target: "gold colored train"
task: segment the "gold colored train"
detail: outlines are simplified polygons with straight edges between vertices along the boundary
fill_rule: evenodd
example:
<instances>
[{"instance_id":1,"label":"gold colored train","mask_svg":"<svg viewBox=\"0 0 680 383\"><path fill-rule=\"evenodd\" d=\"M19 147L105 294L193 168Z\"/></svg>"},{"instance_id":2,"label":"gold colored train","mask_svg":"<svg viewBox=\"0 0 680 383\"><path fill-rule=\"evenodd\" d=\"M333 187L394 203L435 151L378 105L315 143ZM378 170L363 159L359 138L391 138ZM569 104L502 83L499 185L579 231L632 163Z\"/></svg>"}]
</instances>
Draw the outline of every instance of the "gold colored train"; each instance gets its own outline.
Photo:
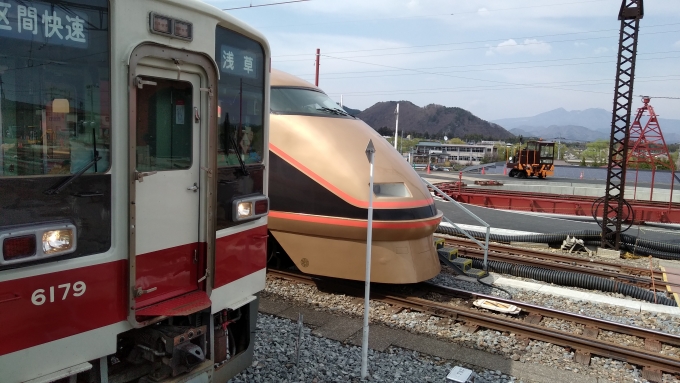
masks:
<instances>
[{"instance_id":1,"label":"gold colored train","mask_svg":"<svg viewBox=\"0 0 680 383\"><path fill-rule=\"evenodd\" d=\"M270 260L286 255L304 273L354 280L364 280L368 205L369 165L364 151L370 139L375 146L373 232L371 282L402 284L420 282L436 276L441 270L432 236L443 215L436 209L433 199L417 174L394 148L373 129L362 121L349 115L316 86L284 72L271 70L270 167L269 195L270 199L269 229L270 233Z\"/></svg>"}]
</instances>

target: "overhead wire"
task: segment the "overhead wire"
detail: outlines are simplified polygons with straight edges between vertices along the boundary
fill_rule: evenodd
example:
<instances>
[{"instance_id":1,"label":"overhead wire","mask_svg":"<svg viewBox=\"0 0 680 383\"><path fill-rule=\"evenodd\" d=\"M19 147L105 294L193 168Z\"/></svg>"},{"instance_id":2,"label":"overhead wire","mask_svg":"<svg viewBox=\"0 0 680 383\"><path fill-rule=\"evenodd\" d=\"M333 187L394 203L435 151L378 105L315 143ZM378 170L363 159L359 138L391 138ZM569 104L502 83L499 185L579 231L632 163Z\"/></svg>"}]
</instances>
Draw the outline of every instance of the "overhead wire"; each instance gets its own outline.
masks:
<instances>
[{"instance_id":1,"label":"overhead wire","mask_svg":"<svg viewBox=\"0 0 680 383\"><path fill-rule=\"evenodd\" d=\"M444 16L440 13L435 14L412 16L407 16L383 18L376 18L345 21L333 22L326 22L298 24L259 26L260 29L265 28L297 26L319 25L342 24L373 21L396 20L427 18L435 16L439 17ZM544 7L551 7L565 5L569 5L587 3L603 2L609 0L590 0L586 1L581 1L564 3L548 4L520 7L507 8L485 9L490 12L503 11ZM480 8L476 10L447 14L443 15L445 16L454 16L479 13Z\"/></svg>"},{"instance_id":2,"label":"overhead wire","mask_svg":"<svg viewBox=\"0 0 680 383\"><path fill-rule=\"evenodd\" d=\"M291 0L289 1L283 1L274 3L270 3L257 5L252 6L252 1L250 6L237 7L231 8L222 9L223 11L232 10L246 9L253 8L271 6L287 4L294 3L310 1L312 0Z\"/></svg>"},{"instance_id":3,"label":"overhead wire","mask_svg":"<svg viewBox=\"0 0 680 383\"><path fill-rule=\"evenodd\" d=\"M537 68L545 68L571 66L602 64L610 64L616 59L612 56L611 59L606 61L593 61L577 63L556 64L550 65L521 66L517 67L499 67L472 69L465 69L449 71L434 72L437 73L448 73L487 72ZM357 78L368 78L404 76L411 76L422 75L418 73L394 73L390 74L376 74L361 76L334 76L331 74L324 74L324 80L352 79ZM659 57L647 59L648 60L678 59L680 56L669 56L665 57ZM301 78L308 74L296 75ZM372 71L375 72L381 73L381 71ZM645 59L637 59L639 61ZM355 72L359 74L363 72ZM475 65L469 65L475 67Z\"/></svg>"},{"instance_id":4,"label":"overhead wire","mask_svg":"<svg viewBox=\"0 0 680 383\"><path fill-rule=\"evenodd\" d=\"M344 56L341 58L358 58L377 57L394 56L418 54L463 51L483 49L495 49L500 48L497 46L477 46L473 47L468 47L451 49L447 49L423 51L414 51L366 55ZM566 40L546 41L526 42L517 45L507 46L509 48L518 47L522 47L538 45L580 41L596 40L614 38L616 36L605 36L601 37L597 37ZM671 31L663 31L646 33L645 35L651 35L669 33L675 33L680 32L680 30L673 30ZM307 59L283 60L277 60L275 61L281 63L284 62L294 62L307 61L310 59L306 58ZM326 56L330 58L334 56Z\"/></svg>"},{"instance_id":5,"label":"overhead wire","mask_svg":"<svg viewBox=\"0 0 680 383\"><path fill-rule=\"evenodd\" d=\"M407 71L411 71L420 73L425 74L470 80L472 81L487 82L498 84L506 85L519 86L534 86L531 84L514 83L510 82L493 80L473 78L471 77L457 76L434 72L427 72L422 70L401 68L382 64L378 64L365 62L343 58L339 58L335 57L337 59L346 61L359 63L395 69L399 69ZM590 91L573 89L568 88L551 86L536 86L540 88L553 89L584 92L591 93L605 93L603 92ZM322 56L332 57L333 56L321 55Z\"/></svg>"},{"instance_id":6,"label":"overhead wire","mask_svg":"<svg viewBox=\"0 0 680 383\"><path fill-rule=\"evenodd\" d=\"M396 94L408 92L410 94L433 93L449 93L497 90L506 90L529 89L537 88L550 89L557 89L578 92L605 94L610 94L609 92L589 91L590 90L545 86L553 83L537 83L535 84L501 85L478 86L447 88L432 88L410 89L404 89L377 91L357 92L329 92L329 94L336 95L369 96ZM635 80L642 83L664 81L680 81L680 77L662 76L658 76L663 78L647 80L645 79ZM597 80L599 81L584 82L581 84L573 84L578 86L597 85L607 85L611 84L611 80ZM563 84L568 82L560 82L555 84ZM568 83L574 83L573 81Z\"/></svg>"},{"instance_id":7,"label":"overhead wire","mask_svg":"<svg viewBox=\"0 0 680 383\"><path fill-rule=\"evenodd\" d=\"M680 100L680 97L676 97L658 96L654 96L642 95L638 95L638 97L648 97L654 99L671 99Z\"/></svg>"},{"instance_id":8,"label":"overhead wire","mask_svg":"<svg viewBox=\"0 0 680 383\"><path fill-rule=\"evenodd\" d=\"M512 62L490 63L487 64L483 63L479 63L464 65L452 65L418 68L423 70L436 69L461 68L491 66L521 64L555 62L592 59L605 58L616 59L610 55L601 55L599 56L587 56L568 58L541 60L517 61ZM399 72L402 69L380 69L378 70L366 70L356 71L332 72L324 73L324 76L329 75L342 74L365 73ZM669 53L678 53L677 49L670 51L644 52L638 52L638 56L644 56ZM649 60L656 59L658 58L638 58L638 60ZM296 76L304 76L308 74L299 74Z\"/></svg>"},{"instance_id":9,"label":"overhead wire","mask_svg":"<svg viewBox=\"0 0 680 383\"><path fill-rule=\"evenodd\" d=\"M399 47L366 49L346 51L324 52L327 54L341 54L348 53L369 52L404 49L423 48L441 46L456 45L482 43L496 42L503 39L497 38L495 39L479 40L445 43L438 44L416 45ZM509 39L523 40L521 39L532 39L548 37L563 36L582 34L606 32L618 32L618 29L603 29L599 30L595 30L578 32L573 32L556 34L540 35L517 37L512 36L504 39L506 41ZM645 29L662 27L667 26L675 26L680 25L680 23L668 23L666 24L661 24L645 26ZM309 53L299 53L297 54L275 55L272 58L282 57L286 57L309 56ZM568 40L571 41L580 41L578 40Z\"/></svg>"}]
</instances>

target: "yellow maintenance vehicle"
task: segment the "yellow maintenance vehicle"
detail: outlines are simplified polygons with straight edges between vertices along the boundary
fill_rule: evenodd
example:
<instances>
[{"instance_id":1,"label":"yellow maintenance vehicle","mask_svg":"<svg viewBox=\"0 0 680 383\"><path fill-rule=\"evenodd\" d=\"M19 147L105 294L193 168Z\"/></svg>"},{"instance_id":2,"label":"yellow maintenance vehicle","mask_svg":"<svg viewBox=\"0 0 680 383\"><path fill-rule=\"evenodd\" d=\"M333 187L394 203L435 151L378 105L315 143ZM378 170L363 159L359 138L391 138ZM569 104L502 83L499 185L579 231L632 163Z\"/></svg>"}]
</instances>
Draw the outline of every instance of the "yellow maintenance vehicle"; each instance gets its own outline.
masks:
<instances>
[{"instance_id":1,"label":"yellow maintenance vehicle","mask_svg":"<svg viewBox=\"0 0 680 383\"><path fill-rule=\"evenodd\" d=\"M553 176L554 170L555 143L540 140L536 141L528 141L523 149L521 142L519 147L515 152L513 156L508 157L506 165L509 170L509 177L525 178L532 177L544 178L549 176Z\"/></svg>"}]
</instances>

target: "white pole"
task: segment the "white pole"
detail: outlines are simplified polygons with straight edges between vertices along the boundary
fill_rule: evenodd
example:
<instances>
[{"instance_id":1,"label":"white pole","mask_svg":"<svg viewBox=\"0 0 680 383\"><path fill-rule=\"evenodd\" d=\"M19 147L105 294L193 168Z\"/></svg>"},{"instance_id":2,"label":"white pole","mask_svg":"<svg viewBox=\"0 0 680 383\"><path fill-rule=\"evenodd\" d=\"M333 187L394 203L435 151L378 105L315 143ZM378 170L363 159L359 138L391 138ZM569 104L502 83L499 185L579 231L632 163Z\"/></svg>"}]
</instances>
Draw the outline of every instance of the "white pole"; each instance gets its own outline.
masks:
<instances>
[{"instance_id":1,"label":"white pole","mask_svg":"<svg viewBox=\"0 0 680 383\"><path fill-rule=\"evenodd\" d=\"M396 117L396 123L395 134L395 138L394 145L395 149L397 149L398 131L398 126L399 108L399 102L395 111Z\"/></svg>"},{"instance_id":2,"label":"white pole","mask_svg":"<svg viewBox=\"0 0 680 383\"><path fill-rule=\"evenodd\" d=\"M374 160L375 149L371 139L365 151L370 165L369 178L369 197L368 212L367 233L365 279L365 291L364 308L363 327L362 350L362 356L361 375L364 380L368 375L367 366L369 327L369 314L370 292L370 276L371 260L372 238L373 203Z\"/></svg>"}]
</instances>

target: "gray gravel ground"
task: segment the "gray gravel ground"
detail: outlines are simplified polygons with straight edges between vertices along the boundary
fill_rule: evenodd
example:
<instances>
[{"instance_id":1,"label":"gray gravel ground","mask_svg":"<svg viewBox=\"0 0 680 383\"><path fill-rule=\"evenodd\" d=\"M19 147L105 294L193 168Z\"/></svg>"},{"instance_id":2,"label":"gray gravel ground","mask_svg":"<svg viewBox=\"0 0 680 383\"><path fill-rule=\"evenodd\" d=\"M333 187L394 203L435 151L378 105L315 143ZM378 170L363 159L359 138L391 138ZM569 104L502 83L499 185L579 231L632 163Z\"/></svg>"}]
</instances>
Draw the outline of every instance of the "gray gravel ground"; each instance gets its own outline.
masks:
<instances>
[{"instance_id":1,"label":"gray gravel ground","mask_svg":"<svg viewBox=\"0 0 680 383\"><path fill-rule=\"evenodd\" d=\"M248 369L232 379L231 383L252 382L311 382L315 383L328 382L361 382L361 348L324 338L311 335L311 329L304 326L298 362L296 367L296 347L298 331L297 323L287 319L260 314L257 322L258 328L256 337L254 361ZM445 382L446 376L454 366L450 362L413 351L393 347L384 352L369 350L368 359L370 378L366 381L375 382ZM474 383L495 383L522 382L513 377L502 374L498 371L477 370L478 376Z\"/></svg>"},{"instance_id":2,"label":"gray gravel ground","mask_svg":"<svg viewBox=\"0 0 680 383\"><path fill-rule=\"evenodd\" d=\"M586 300L576 300L533 291L502 286L502 288L510 292L515 300L521 301L559 310L586 315L592 317L629 325L637 326L673 334L680 335L680 317L675 315L650 312L642 312L623 307L591 302ZM476 292L508 298L507 294L500 290L481 285L479 283L469 282L456 278L451 274L443 272L430 281L434 283ZM572 290L599 294L634 301L643 301L617 293L601 292L572 287L568 288ZM503 275L507 278L537 282L530 279L520 278ZM545 283L552 286L556 285Z\"/></svg>"},{"instance_id":3,"label":"gray gravel ground","mask_svg":"<svg viewBox=\"0 0 680 383\"><path fill-rule=\"evenodd\" d=\"M418 334L423 334L468 347L504 356L515 361L527 363L536 363L595 377L601 381L622 382L645 382L638 367L630 364L605 358L593 357L590 366L584 366L574 361L574 351L544 342L531 341L527 344L517 341L514 334L482 329L470 334L462 323L407 310L395 313L389 305L373 301L371 305L371 322L384 324L389 327L405 330ZM677 333L680 326L680 317L665 314L641 313L620 307L569 299L517 289L511 289L515 299L535 304L633 325ZM351 296L319 292L315 287L269 277L264 294L272 299L281 300L322 311L361 318L364 306ZM463 281L442 272L433 282L475 291L494 294L505 297L503 292L475 283ZM631 346L640 344L640 339L601 331L600 339ZM572 323L546 319L542 324L548 327L555 327L567 332L580 333L584 330ZM680 355L680 351L674 347L664 346L664 353ZM680 379L664 374L664 382L680 383Z\"/></svg>"}]
</instances>

